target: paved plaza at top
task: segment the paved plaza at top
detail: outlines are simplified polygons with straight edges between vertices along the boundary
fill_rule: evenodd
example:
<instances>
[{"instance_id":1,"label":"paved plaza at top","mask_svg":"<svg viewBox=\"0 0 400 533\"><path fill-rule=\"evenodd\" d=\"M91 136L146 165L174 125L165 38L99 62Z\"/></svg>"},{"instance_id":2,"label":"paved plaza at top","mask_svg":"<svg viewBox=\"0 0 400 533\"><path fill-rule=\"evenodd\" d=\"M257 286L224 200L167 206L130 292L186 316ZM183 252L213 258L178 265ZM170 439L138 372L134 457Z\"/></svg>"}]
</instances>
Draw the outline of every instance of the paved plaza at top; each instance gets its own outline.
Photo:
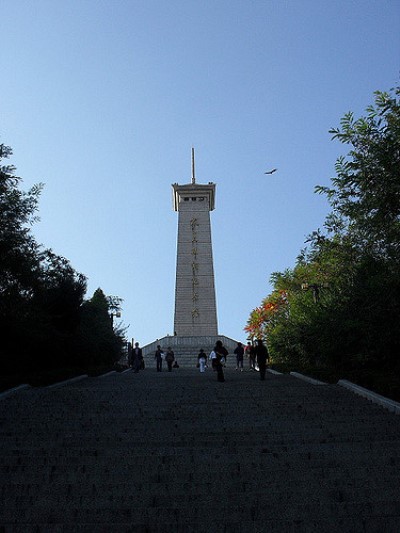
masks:
<instances>
[{"instance_id":1,"label":"paved plaza at top","mask_svg":"<svg viewBox=\"0 0 400 533\"><path fill-rule=\"evenodd\" d=\"M231 368L226 369L226 383L218 383L212 370L201 375L194 367L159 373L150 367L136 375L132 372L85 379L56 388L29 388L0 399L1 441L1 485L0 532L202 532L206 533L299 532L399 532L400 528L399 468L400 464L400 417L336 385L314 385L290 376L269 374L263 383L256 372L238 372Z\"/></svg>"}]
</instances>

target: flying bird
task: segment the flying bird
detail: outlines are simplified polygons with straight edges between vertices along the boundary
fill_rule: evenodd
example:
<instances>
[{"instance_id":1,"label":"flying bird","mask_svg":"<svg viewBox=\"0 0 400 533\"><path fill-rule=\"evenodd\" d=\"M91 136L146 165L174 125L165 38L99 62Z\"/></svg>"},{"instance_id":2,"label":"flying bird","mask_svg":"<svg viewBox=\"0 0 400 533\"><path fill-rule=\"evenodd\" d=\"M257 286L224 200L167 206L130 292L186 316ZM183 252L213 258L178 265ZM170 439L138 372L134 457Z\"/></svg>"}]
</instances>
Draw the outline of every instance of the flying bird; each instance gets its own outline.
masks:
<instances>
[{"instance_id":1,"label":"flying bird","mask_svg":"<svg viewBox=\"0 0 400 533\"><path fill-rule=\"evenodd\" d=\"M277 168L275 168L270 171L265 172L264 174L266 174L270 175L277 171Z\"/></svg>"}]
</instances>

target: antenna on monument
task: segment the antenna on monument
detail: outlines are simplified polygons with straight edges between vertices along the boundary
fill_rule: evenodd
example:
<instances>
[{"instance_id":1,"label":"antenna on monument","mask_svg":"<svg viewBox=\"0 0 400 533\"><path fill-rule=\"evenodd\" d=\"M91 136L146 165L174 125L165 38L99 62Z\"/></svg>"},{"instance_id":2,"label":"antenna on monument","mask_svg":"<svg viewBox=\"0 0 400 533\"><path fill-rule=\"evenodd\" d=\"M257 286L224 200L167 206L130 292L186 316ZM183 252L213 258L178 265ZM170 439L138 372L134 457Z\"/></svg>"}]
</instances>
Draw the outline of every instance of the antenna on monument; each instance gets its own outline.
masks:
<instances>
[{"instance_id":1,"label":"antenna on monument","mask_svg":"<svg viewBox=\"0 0 400 533\"><path fill-rule=\"evenodd\" d=\"M195 162L194 149L192 146L192 178L191 183L194 184L195 184Z\"/></svg>"}]
</instances>

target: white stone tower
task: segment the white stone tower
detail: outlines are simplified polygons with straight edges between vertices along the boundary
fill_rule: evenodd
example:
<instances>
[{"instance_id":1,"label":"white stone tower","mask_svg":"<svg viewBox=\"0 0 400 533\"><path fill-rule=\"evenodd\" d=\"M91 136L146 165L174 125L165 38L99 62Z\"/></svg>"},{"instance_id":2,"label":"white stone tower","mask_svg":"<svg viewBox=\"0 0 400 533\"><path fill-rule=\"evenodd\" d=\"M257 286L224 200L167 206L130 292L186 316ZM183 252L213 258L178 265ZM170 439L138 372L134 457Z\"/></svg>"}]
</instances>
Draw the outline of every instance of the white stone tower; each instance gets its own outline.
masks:
<instances>
[{"instance_id":1,"label":"white stone tower","mask_svg":"<svg viewBox=\"0 0 400 533\"><path fill-rule=\"evenodd\" d=\"M215 184L211 182L207 184L197 184L195 176L194 149L192 147L192 178L191 183L183 185L173 184L173 208L179 213L178 224L174 327L174 335L181 337L218 336L213 260L211 234L210 213L215 207Z\"/></svg>"}]
</instances>

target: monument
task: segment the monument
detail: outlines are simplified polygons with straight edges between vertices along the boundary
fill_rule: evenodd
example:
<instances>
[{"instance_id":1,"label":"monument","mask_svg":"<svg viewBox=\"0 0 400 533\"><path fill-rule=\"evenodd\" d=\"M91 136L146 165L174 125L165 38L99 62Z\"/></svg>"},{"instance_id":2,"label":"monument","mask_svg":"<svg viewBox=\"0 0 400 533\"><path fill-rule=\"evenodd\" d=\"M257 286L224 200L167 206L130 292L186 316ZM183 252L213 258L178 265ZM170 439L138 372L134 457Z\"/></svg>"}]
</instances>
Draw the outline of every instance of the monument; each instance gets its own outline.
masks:
<instances>
[{"instance_id":1,"label":"monument","mask_svg":"<svg viewBox=\"0 0 400 533\"><path fill-rule=\"evenodd\" d=\"M210 213L215 207L215 183L210 182L204 184L196 183L194 150L192 147L192 174L190 183L180 185L176 183L172 184L173 200L173 208L178 214L177 255L176 268L174 324L173 335L158 339L143 348L144 355L153 354L158 343L165 349L171 346L179 363L185 366L194 364L196 357L201 347L207 352L211 351L217 339L221 340L231 354L238 343L234 340L218 334L217 311L212 246Z\"/></svg>"},{"instance_id":2,"label":"monument","mask_svg":"<svg viewBox=\"0 0 400 533\"><path fill-rule=\"evenodd\" d=\"M215 201L215 184L210 182L206 184L197 184L195 177L194 149L192 149L192 179L190 184L183 185L173 184L173 208L179 213L178 220L177 255L175 296L174 335L181 336L218 336L214 273L211 235L210 212L214 209Z\"/></svg>"}]
</instances>

